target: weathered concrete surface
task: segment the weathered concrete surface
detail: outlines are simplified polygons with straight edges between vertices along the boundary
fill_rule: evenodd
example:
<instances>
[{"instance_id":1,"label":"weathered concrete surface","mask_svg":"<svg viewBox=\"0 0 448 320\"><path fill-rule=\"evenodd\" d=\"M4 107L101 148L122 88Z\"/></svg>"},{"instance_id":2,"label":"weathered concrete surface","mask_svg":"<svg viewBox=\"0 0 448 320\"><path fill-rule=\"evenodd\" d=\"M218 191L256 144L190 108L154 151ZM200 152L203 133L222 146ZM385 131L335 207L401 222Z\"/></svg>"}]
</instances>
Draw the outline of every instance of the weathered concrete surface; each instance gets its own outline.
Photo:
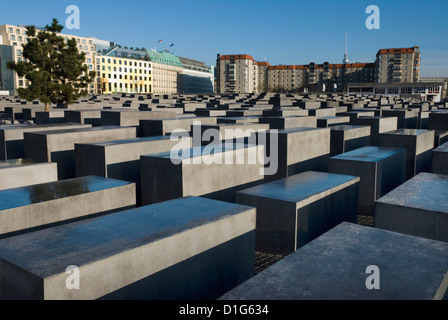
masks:
<instances>
[{"instance_id":1,"label":"weathered concrete surface","mask_svg":"<svg viewBox=\"0 0 448 320\"><path fill-rule=\"evenodd\" d=\"M447 267L448 263L448 243L401 234L348 223L343 223L312 242L246 282L222 296L219 300L245 300L249 301L282 300L440 300L446 292L448 285ZM367 289L366 283L371 284L372 271L367 271L368 266L377 266L379 270L379 289Z\"/></svg>"},{"instance_id":2,"label":"weathered concrete surface","mask_svg":"<svg viewBox=\"0 0 448 320\"><path fill-rule=\"evenodd\" d=\"M399 129L399 130L383 133L379 135L379 146L383 147L402 148L407 149L406 176L407 180L413 177L420 172L430 172L431 160L431 151L434 147L435 131L419 129Z\"/></svg>"},{"instance_id":3,"label":"weathered concrete surface","mask_svg":"<svg viewBox=\"0 0 448 320\"><path fill-rule=\"evenodd\" d=\"M90 109L86 110L65 110L64 113L64 118L65 122L77 123L86 124L90 124L93 126L101 126L101 112L105 110L103 109Z\"/></svg>"},{"instance_id":4,"label":"weathered concrete surface","mask_svg":"<svg viewBox=\"0 0 448 320\"><path fill-rule=\"evenodd\" d=\"M255 209L230 203L219 202L207 199L190 197L130 210L69 224L0 241L0 299L65 300L119 299L124 300L184 300L215 299L253 276L255 251L254 247ZM71 265L79 267L80 277L80 290L68 290L66 284L68 275L65 270Z\"/></svg>"},{"instance_id":5,"label":"weathered concrete surface","mask_svg":"<svg viewBox=\"0 0 448 320\"><path fill-rule=\"evenodd\" d=\"M92 176L74 179L28 186L0 191L0 236L4 237L16 233L29 232L36 228L41 228L96 214L102 214L114 211L135 207L135 184L126 182L98 177Z\"/></svg>"},{"instance_id":6,"label":"weathered concrete surface","mask_svg":"<svg viewBox=\"0 0 448 320\"><path fill-rule=\"evenodd\" d=\"M38 163L28 159L16 159L14 160L0 161L0 190L4 190L8 189L17 188L25 186L57 181L57 163Z\"/></svg>"},{"instance_id":7,"label":"weathered concrete surface","mask_svg":"<svg viewBox=\"0 0 448 320\"><path fill-rule=\"evenodd\" d=\"M51 131L55 131L63 129L90 128L92 126L88 124L68 123L63 123L61 124L35 125L28 124L10 125L0 126L0 160L8 160L25 158L24 133L28 132Z\"/></svg>"},{"instance_id":8,"label":"weathered concrete surface","mask_svg":"<svg viewBox=\"0 0 448 320\"><path fill-rule=\"evenodd\" d=\"M140 120L140 137L146 137L167 135L177 130L184 130L188 132L192 131L191 126L195 123L200 123L203 125L217 125L217 117L193 117L189 117L178 119L160 119Z\"/></svg>"},{"instance_id":9,"label":"weathered concrete surface","mask_svg":"<svg viewBox=\"0 0 448 320\"><path fill-rule=\"evenodd\" d=\"M226 145L216 145L204 147L198 147L172 152L141 156L142 198L143 205L151 204L187 196L201 196L218 200L234 202L235 192L263 182L264 162L257 160L258 153L264 154L264 146L233 144L228 149Z\"/></svg>"},{"instance_id":10,"label":"weathered concrete surface","mask_svg":"<svg viewBox=\"0 0 448 320\"><path fill-rule=\"evenodd\" d=\"M105 126L103 127L95 127L53 131L47 131L27 133L24 134L26 158L33 159L40 162L56 162L58 165L58 180L74 178L76 176L75 167L75 143L90 143L106 141L123 140L136 138L136 127L127 127Z\"/></svg>"},{"instance_id":11,"label":"weathered concrete surface","mask_svg":"<svg viewBox=\"0 0 448 320\"><path fill-rule=\"evenodd\" d=\"M379 146L379 135L387 132L394 131L398 129L398 117L391 117L387 118L383 117L361 117L357 118L353 118L351 121L351 125L370 126L371 128L371 146Z\"/></svg>"},{"instance_id":12,"label":"weathered concrete surface","mask_svg":"<svg viewBox=\"0 0 448 320\"><path fill-rule=\"evenodd\" d=\"M433 150L432 151L431 173L448 175L448 142L444 144Z\"/></svg>"},{"instance_id":13,"label":"weathered concrete surface","mask_svg":"<svg viewBox=\"0 0 448 320\"><path fill-rule=\"evenodd\" d=\"M331 127L330 156L334 156L355 150L370 145L371 137L371 126L366 126L343 125Z\"/></svg>"},{"instance_id":14,"label":"weathered concrete surface","mask_svg":"<svg viewBox=\"0 0 448 320\"><path fill-rule=\"evenodd\" d=\"M257 218L256 245L257 251L271 254L284 255L292 253L340 223L344 221L356 223L358 218L359 183L360 179L356 177L329 173L308 171L307 172L237 192L236 199L237 203L257 208Z\"/></svg>"},{"instance_id":15,"label":"weathered concrete surface","mask_svg":"<svg viewBox=\"0 0 448 320\"><path fill-rule=\"evenodd\" d=\"M376 201L375 222L375 227L388 230L417 236L441 241L448 242L448 192L448 176L428 173L420 173L402 185L378 200Z\"/></svg>"},{"instance_id":16,"label":"weathered concrete surface","mask_svg":"<svg viewBox=\"0 0 448 320\"><path fill-rule=\"evenodd\" d=\"M288 116L286 117L262 117L259 119L259 123L268 124L270 125L270 129L282 130L286 129L297 128L307 127L308 128L317 128L317 117L313 116Z\"/></svg>"},{"instance_id":17,"label":"weathered concrete surface","mask_svg":"<svg viewBox=\"0 0 448 320\"><path fill-rule=\"evenodd\" d=\"M140 120L147 119L175 119L177 115L175 112L167 111L148 111L126 110L104 110L101 114L101 126L140 126Z\"/></svg>"},{"instance_id":18,"label":"weathered concrete surface","mask_svg":"<svg viewBox=\"0 0 448 320\"><path fill-rule=\"evenodd\" d=\"M105 177L132 182L136 183L137 197L137 205L141 205L141 171L140 156L145 155L166 152L184 147L192 148L192 137L182 137L182 143L178 140L172 139L167 136L159 136L157 137L151 137L112 141L87 144L75 144L75 157L76 173L77 177L93 175Z\"/></svg>"},{"instance_id":19,"label":"weathered concrete surface","mask_svg":"<svg viewBox=\"0 0 448 320\"><path fill-rule=\"evenodd\" d=\"M406 181L406 149L386 148L368 146L330 158L329 165L329 172L360 177L359 208L359 214L369 216L374 216L375 208L375 201L402 184Z\"/></svg>"},{"instance_id":20,"label":"weathered concrete surface","mask_svg":"<svg viewBox=\"0 0 448 320\"><path fill-rule=\"evenodd\" d=\"M322 128L344 125L350 125L350 117L331 116L327 116L325 117L321 117L317 118L317 127Z\"/></svg>"}]
</instances>

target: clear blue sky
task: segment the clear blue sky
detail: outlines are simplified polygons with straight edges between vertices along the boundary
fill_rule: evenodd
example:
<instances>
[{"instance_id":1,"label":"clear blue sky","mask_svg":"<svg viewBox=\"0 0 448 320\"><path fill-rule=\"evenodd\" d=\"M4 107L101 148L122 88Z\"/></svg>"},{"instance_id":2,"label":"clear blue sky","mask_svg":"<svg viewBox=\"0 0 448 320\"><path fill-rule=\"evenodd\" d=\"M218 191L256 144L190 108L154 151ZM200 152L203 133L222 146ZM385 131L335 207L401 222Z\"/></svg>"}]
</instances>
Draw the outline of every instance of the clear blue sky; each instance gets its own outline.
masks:
<instances>
[{"instance_id":1,"label":"clear blue sky","mask_svg":"<svg viewBox=\"0 0 448 320\"><path fill-rule=\"evenodd\" d=\"M69 15L65 11L68 5L77 5L80 10L80 30L70 30L64 29L64 33L98 38L115 42L124 46L169 49L171 44L176 44L171 50L178 55L203 61L210 65L215 64L217 53L226 54L243 53L252 55L256 60L262 61L266 58L271 64L307 64L311 62L322 63L326 61L333 63L341 63L345 49L345 33L349 38L349 58L351 62L373 62L379 49L420 45L422 53L422 76L448 76L448 26L447 21L448 1L444 0L318 0L310 1L295 0L259 1L239 0L196 0L146 1L62 0L39 1L23 0L19 2L3 1L0 5L0 24L31 24L43 27L56 17L63 25ZM380 10L380 30L368 30L364 24L368 16L365 12L368 5L377 5ZM162 46L158 44L158 40L163 40Z\"/></svg>"}]
</instances>

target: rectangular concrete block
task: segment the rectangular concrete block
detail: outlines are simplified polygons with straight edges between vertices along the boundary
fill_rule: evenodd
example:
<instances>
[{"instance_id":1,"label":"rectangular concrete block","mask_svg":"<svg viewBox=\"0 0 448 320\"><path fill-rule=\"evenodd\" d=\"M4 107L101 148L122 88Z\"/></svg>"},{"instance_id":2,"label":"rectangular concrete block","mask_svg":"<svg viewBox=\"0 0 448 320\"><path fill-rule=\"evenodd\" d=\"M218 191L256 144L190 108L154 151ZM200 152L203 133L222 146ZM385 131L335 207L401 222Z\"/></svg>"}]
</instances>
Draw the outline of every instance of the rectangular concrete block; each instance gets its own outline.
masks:
<instances>
[{"instance_id":1,"label":"rectangular concrete block","mask_svg":"<svg viewBox=\"0 0 448 320\"><path fill-rule=\"evenodd\" d=\"M76 179L45 183L0 191L0 237L6 237L17 234L24 233L81 218L93 215L103 214L135 207L135 184L101 177L90 176Z\"/></svg>"},{"instance_id":2,"label":"rectangular concrete block","mask_svg":"<svg viewBox=\"0 0 448 320\"><path fill-rule=\"evenodd\" d=\"M167 136L160 136L156 137L151 137L112 141L87 144L75 144L75 159L76 173L77 177L94 175L99 176L132 182L136 183L137 197L137 204L141 205L141 173L140 156L145 155L166 152L185 146L191 149L193 140L189 137L184 137L182 143Z\"/></svg>"},{"instance_id":3,"label":"rectangular concrete block","mask_svg":"<svg viewBox=\"0 0 448 320\"><path fill-rule=\"evenodd\" d=\"M268 132L266 140L266 154L271 155L271 160L277 160L278 164L278 169L276 173L264 176L267 182L287 177L308 171L328 171L328 161L330 153L330 128L294 128L296 129L279 130L278 133ZM272 168L272 161L268 166ZM274 158L278 155L278 159Z\"/></svg>"},{"instance_id":4,"label":"rectangular concrete block","mask_svg":"<svg viewBox=\"0 0 448 320\"><path fill-rule=\"evenodd\" d=\"M375 222L375 227L425 238L448 242L448 194L446 191L448 187L448 176L429 173L420 173L402 185L378 200L376 201Z\"/></svg>"},{"instance_id":5,"label":"rectangular concrete block","mask_svg":"<svg viewBox=\"0 0 448 320\"><path fill-rule=\"evenodd\" d=\"M0 298L14 300L213 300L252 277L254 273L255 241L255 208L201 198L190 197L120 212L6 239L0 242ZM80 290L69 290L66 284L68 275L66 271L69 266L78 268L80 279Z\"/></svg>"},{"instance_id":6,"label":"rectangular concrete block","mask_svg":"<svg viewBox=\"0 0 448 320\"><path fill-rule=\"evenodd\" d=\"M190 133L192 124L199 122L204 125L217 125L217 117L199 117L191 116L187 118L175 119L160 119L140 120L140 136L143 137L160 136L167 135L177 130L184 130Z\"/></svg>"},{"instance_id":7,"label":"rectangular concrete block","mask_svg":"<svg viewBox=\"0 0 448 320\"><path fill-rule=\"evenodd\" d=\"M344 221L356 223L358 214L359 177L309 171L300 174L237 192L236 199L237 203L257 208L256 250L260 252L278 255L286 255L292 253L340 223Z\"/></svg>"},{"instance_id":8,"label":"rectangular concrete block","mask_svg":"<svg viewBox=\"0 0 448 320\"><path fill-rule=\"evenodd\" d=\"M65 110L64 114L64 118L65 122L77 123L86 124L90 124L93 126L101 126L101 112L105 109L91 109L87 110Z\"/></svg>"},{"instance_id":9,"label":"rectangular concrete block","mask_svg":"<svg viewBox=\"0 0 448 320\"><path fill-rule=\"evenodd\" d=\"M268 131L270 127L268 124L256 123L220 123L222 124L210 125L204 124L192 126L192 134L194 139L194 147L210 145L210 143L217 144L224 143L225 140L229 141L233 141L236 143L246 143L247 139L257 133ZM201 142L200 146L195 144Z\"/></svg>"},{"instance_id":10,"label":"rectangular concrete block","mask_svg":"<svg viewBox=\"0 0 448 320\"><path fill-rule=\"evenodd\" d=\"M398 129L398 117L391 117L387 118L383 117L358 117L360 118L355 118L351 120L351 125L370 126L371 128L371 146L379 146L379 135L387 132L394 131Z\"/></svg>"},{"instance_id":11,"label":"rectangular concrete block","mask_svg":"<svg viewBox=\"0 0 448 320\"><path fill-rule=\"evenodd\" d=\"M329 172L333 173L360 177L359 208L359 215L374 216L375 210L375 201L399 186L406 181L406 149L386 148L368 146L330 158L329 165Z\"/></svg>"},{"instance_id":12,"label":"rectangular concrete block","mask_svg":"<svg viewBox=\"0 0 448 320\"><path fill-rule=\"evenodd\" d=\"M294 253L222 296L219 300L261 301L266 300L330 300L401 300L406 301L429 300L442 300L447 293L448 281L447 267L448 263L448 243L421 238L344 222ZM368 288L366 283L378 285L379 289ZM378 276L375 282L371 279L374 275Z\"/></svg>"},{"instance_id":13,"label":"rectangular concrete block","mask_svg":"<svg viewBox=\"0 0 448 320\"><path fill-rule=\"evenodd\" d=\"M338 126L331 127L330 156L334 156L355 150L370 145L371 137L371 127L367 126L342 125Z\"/></svg>"},{"instance_id":14,"label":"rectangular concrete block","mask_svg":"<svg viewBox=\"0 0 448 320\"><path fill-rule=\"evenodd\" d=\"M323 128L341 125L350 125L350 117L326 116L325 117L321 117L317 118L317 127Z\"/></svg>"},{"instance_id":15,"label":"rectangular concrete block","mask_svg":"<svg viewBox=\"0 0 448 320\"><path fill-rule=\"evenodd\" d=\"M284 130L294 128L299 128L303 127L312 128L317 128L317 117L313 116L288 116L286 117L260 117L259 123L265 124L269 124L271 130L275 129L276 130Z\"/></svg>"},{"instance_id":16,"label":"rectangular concrete block","mask_svg":"<svg viewBox=\"0 0 448 320\"><path fill-rule=\"evenodd\" d=\"M429 115L429 130L444 130L448 131L448 111L446 110L441 110L443 111L437 110L439 111L432 111Z\"/></svg>"},{"instance_id":17,"label":"rectangular concrete block","mask_svg":"<svg viewBox=\"0 0 448 320\"><path fill-rule=\"evenodd\" d=\"M37 125L26 124L10 125L0 126L0 160L4 160L19 159L26 157L25 151L24 140L24 133L27 132L50 131L54 131L64 129L89 128L92 126L87 124L69 123L63 123L59 124Z\"/></svg>"},{"instance_id":18,"label":"rectangular concrete block","mask_svg":"<svg viewBox=\"0 0 448 320\"><path fill-rule=\"evenodd\" d=\"M201 196L217 200L234 202L235 192L263 182L264 163L256 158L259 152L264 152L264 146L233 144L229 146L216 144L211 146L201 147L150 155L141 156L141 169L142 201L143 205L151 204L187 196Z\"/></svg>"},{"instance_id":19,"label":"rectangular concrete block","mask_svg":"<svg viewBox=\"0 0 448 320\"><path fill-rule=\"evenodd\" d=\"M419 111L417 110L410 110L404 109L400 110L396 109L394 110L384 110L382 113L382 117L397 117L398 122L397 123L398 129L418 129L419 117Z\"/></svg>"},{"instance_id":20,"label":"rectangular concrete block","mask_svg":"<svg viewBox=\"0 0 448 320\"><path fill-rule=\"evenodd\" d=\"M175 112L165 111L149 111L127 110L106 110L101 112L101 126L140 126L140 120L149 119L174 119L178 116Z\"/></svg>"},{"instance_id":21,"label":"rectangular concrete block","mask_svg":"<svg viewBox=\"0 0 448 320\"><path fill-rule=\"evenodd\" d=\"M56 162L58 165L58 180L74 178L76 176L75 167L75 143L89 143L120 140L132 139L136 138L136 127L127 127L105 126L103 127L95 127L76 129L71 129L54 131L28 132L24 134L26 158L33 159L40 162Z\"/></svg>"},{"instance_id":22,"label":"rectangular concrete block","mask_svg":"<svg viewBox=\"0 0 448 320\"><path fill-rule=\"evenodd\" d=\"M431 169L431 173L448 175L448 142L432 150Z\"/></svg>"},{"instance_id":23,"label":"rectangular concrete block","mask_svg":"<svg viewBox=\"0 0 448 320\"><path fill-rule=\"evenodd\" d=\"M30 185L40 184L44 183L57 181L58 178L57 173L57 163L38 163L28 159L16 159L12 160L0 161L0 190L12 189Z\"/></svg>"},{"instance_id":24,"label":"rectangular concrete block","mask_svg":"<svg viewBox=\"0 0 448 320\"><path fill-rule=\"evenodd\" d=\"M431 152L434 147L435 132L431 130L415 129L399 129L399 130L383 133L379 135L379 146L383 147L402 148L406 149L407 153L406 172L406 178L407 180L413 177L420 172L430 172L431 162Z\"/></svg>"}]
</instances>

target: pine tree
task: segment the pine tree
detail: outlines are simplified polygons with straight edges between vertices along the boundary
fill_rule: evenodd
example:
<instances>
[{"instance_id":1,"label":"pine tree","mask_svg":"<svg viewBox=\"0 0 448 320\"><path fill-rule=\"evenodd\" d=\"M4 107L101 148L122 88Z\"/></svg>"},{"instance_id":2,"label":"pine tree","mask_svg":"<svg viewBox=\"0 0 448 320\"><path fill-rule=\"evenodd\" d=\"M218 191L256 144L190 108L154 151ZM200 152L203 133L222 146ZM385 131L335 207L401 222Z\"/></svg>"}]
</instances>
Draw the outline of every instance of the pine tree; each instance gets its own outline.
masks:
<instances>
[{"instance_id":1,"label":"pine tree","mask_svg":"<svg viewBox=\"0 0 448 320\"><path fill-rule=\"evenodd\" d=\"M49 113L50 107L50 103L68 105L73 103L81 97L88 95L88 85L94 81L95 75L94 71L89 72L88 67L85 63L85 53L78 51L77 43L76 39L70 39L66 42L63 37L58 35L62 30L63 26L59 24L58 19L53 19L52 24L45 27L43 31L39 31L33 26L27 26L27 35L30 39L28 43L23 46L23 53L24 61L17 62L12 61L8 63L8 68L16 71L19 76L24 77L31 83L27 88L19 88L18 91L19 96L29 101L38 100L46 105L45 111Z\"/></svg>"}]
</instances>

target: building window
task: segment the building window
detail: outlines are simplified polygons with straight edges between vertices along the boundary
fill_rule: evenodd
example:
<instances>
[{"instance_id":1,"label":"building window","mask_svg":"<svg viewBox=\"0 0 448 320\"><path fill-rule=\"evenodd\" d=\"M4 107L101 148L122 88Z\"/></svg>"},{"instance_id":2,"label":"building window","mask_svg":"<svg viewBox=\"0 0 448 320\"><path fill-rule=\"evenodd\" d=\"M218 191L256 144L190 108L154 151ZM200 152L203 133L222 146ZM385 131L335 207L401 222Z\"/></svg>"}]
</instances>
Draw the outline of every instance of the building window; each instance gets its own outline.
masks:
<instances>
[{"instance_id":1,"label":"building window","mask_svg":"<svg viewBox=\"0 0 448 320\"><path fill-rule=\"evenodd\" d=\"M11 41L15 41L16 39L15 35L11 35L10 38Z\"/></svg>"}]
</instances>

